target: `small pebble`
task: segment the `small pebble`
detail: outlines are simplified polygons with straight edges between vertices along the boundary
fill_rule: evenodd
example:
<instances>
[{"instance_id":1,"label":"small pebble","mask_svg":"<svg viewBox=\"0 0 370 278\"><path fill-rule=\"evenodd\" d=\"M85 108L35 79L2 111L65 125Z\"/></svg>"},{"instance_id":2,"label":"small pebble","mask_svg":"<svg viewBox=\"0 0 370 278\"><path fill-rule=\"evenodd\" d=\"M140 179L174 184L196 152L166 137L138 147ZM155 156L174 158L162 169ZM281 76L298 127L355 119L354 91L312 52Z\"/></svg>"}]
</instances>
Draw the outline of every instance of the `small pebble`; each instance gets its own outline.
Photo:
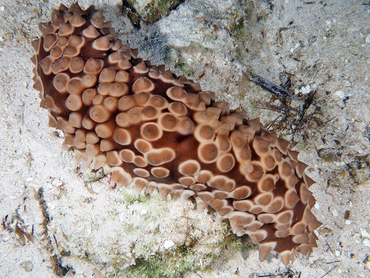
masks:
<instances>
[{"instance_id":1,"label":"small pebble","mask_svg":"<svg viewBox=\"0 0 370 278\"><path fill-rule=\"evenodd\" d=\"M20 266L27 272L31 272L33 268L33 263L30 261L25 261L21 263L20 262Z\"/></svg>"},{"instance_id":2,"label":"small pebble","mask_svg":"<svg viewBox=\"0 0 370 278\"><path fill-rule=\"evenodd\" d=\"M172 247L173 245L174 247L174 242L171 240L166 240L163 246L165 249L168 249Z\"/></svg>"},{"instance_id":3,"label":"small pebble","mask_svg":"<svg viewBox=\"0 0 370 278\"><path fill-rule=\"evenodd\" d=\"M301 45L301 42L297 42L295 46L291 48L291 50L289 51L293 52L295 52L293 51Z\"/></svg>"},{"instance_id":4,"label":"small pebble","mask_svg":"<svg viewBox=\"0 0 370 278\"><path fill-rule=\"evenodd\" d=\"M335 94L336 95L340 98L344 98L345 96L344 92L340 90L338 91L336 91Z\"/></svg>"},{"instance_id":5,"label":"small pebble","mask_svg":"<svg viewBox=\"0 0 370 278\"><path fill-rule=\"evenodd\" d=\"M329 209L333 216L336 216L334 217L338 216L338 212L335 208L331 207Z\"/></svg>"},{"instance_id":6,"label":"small pebble","mask_svg":"<svg viewBox=\"0 0 370 278\"><path fill-rule=\"evenodd\" d=\"M351 82L347 80L344 80L343 83L343 85L347 87L351 86Z\"/></svg>"},{"instance_id":7,"label":"small pebble","mask_svg":"<svg viewBox=\"0 0 370 278\"><path fill-rule=\"evenodd\" d=\"M349 210L346 210L344 214L344 218L347 220L349 220L351 213Z\"/></svg>"},{"instance_id":8,"label":"small pebble","mask_svg":"<svg viewBox=\"0 0 370 278\"><path fill-rule=\"evenodd\" d=\"M52 185L56 187L60 187L63 186L64 183L60 180L59 179L55 179L52 181Z\"/></svg>"},{"instance_id":9,"label":"small pebble","mask_svg":"<svg viewBox=\"0 0 370 278\"><path fill-rule=\"evenodd\" d=\"M143 210L140 210L140 215L144 215L148 213L149 212L145 209L141 209Z\"/></svg>"},{"instance_id":10,"label":"small pebble","mask_svg":"<svg viewBox=\"0 0 370 278\"><path fill-rule=\"evenodd\" d=\"M299 90L302 94L306 94L310 93L311 89L311 87L312 86L308 85L304 87L303 87Z\"/></svg>"},{"instance_id":11,"label":"small pebble","mask_svg":"<svg viewBox=\"0 0 370 278\"><path fill-rule=\"evenodd\" d=\"M370 240L370 235L365 229L361 229L361 236L364 238L369 238Z\"/></svg>"},{"instance_id":12,"label":"small pebble","mask_svg":"<svg viewBox=\"0 0 370 278\"><path fill-rule=\"evenodd\" d=\"M370 247L370 240L368 239L364 239L363 242L364 245L368 247Z\"/></svg>"},{"instance_id":13,"label":"small pebble","mask_svg":"<svg viewBox=\"0 0 370 278\"><path fill-rule=\"evenodd\" d=\"M368 34L365 38L365 43L370 43L370 34Z\"/></svg>"}]
</instances>

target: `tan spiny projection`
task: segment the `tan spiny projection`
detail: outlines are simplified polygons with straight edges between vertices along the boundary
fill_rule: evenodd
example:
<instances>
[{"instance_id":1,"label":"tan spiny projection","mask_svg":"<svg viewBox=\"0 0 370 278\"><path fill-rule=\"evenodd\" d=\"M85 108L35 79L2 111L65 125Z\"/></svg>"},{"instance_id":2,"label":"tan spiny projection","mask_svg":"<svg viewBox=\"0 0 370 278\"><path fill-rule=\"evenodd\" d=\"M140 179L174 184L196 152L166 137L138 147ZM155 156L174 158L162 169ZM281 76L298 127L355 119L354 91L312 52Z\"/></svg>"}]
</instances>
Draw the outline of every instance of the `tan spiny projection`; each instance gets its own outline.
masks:
<instances>
[{"instance_id":1,"label":"tan spiny projection","mask_svg":"<svg viewBox=\"0 0 370 278\"><path fill-rule=\"evenodd\" d=\"M239 110L230 111L227 103L215 100L215 93L201 90L200 85L182 76L177 77L169 71L164 71L163 66L154 66L136 56L136 51L121 43L116 34L104 21L103 13L91 7L84 11L75 3L69 8L62 5L52 12L51 21L39 24L42 36L31 43L38 54L31 58L35 65L34 88L40 91L41 105L50 112L50 125L63 131L65 135L64 144L75 148L82 170L104 168L106 173L111 173L113 181L119 186L128 186L133 183L137 191L152 192L156 187L161 197L185 200L193 196L200 207L212 206L223 219L229 219L233 232L239 236L248 234L254 243L259 243L261 262L273 250L280 252L283 263L287 264L291 261L295 250L307 255L316 245L315 231L321 224L309 210L315 205L315 200L308 188L314 183L304 172L307 165L297 160L298 152L288 149L289 142L278 138L275 132L264 130L258 119L247 120Z\"/></svg>"}]
</instances>

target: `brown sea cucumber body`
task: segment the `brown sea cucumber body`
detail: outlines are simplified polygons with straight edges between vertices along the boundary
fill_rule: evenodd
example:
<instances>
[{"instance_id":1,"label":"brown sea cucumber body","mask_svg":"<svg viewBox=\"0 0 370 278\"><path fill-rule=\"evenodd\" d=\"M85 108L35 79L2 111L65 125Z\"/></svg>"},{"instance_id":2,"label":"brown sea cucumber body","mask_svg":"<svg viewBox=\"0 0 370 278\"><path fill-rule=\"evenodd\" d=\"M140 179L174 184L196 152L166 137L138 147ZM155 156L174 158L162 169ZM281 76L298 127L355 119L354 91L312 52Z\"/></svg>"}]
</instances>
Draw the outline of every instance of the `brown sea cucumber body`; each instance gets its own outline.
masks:
<instances>
[{"instance_id":1,"label":"brown sea cucumber body","mask_svg":"<svg viewBox=\"0 0 370 278\"><path fill-rule=\"evenodd\" d=\"M93 7L83 10L75 3L69 8L61 5L59 10L54 10L50 22L40 24L42 36L32 43L37 54L31 58L35 65L34 88L41 92L41 106L50 111L50 125L65 132L64 144L75 148L82 170L104 168L106 173L112 173L112 180L119 186L128 186L133 183L138 193L144 190L151 193L156 187L162 199L169 195L174 199L186 200L190 197L195 198L200 207L210 206L224 219L229 219L233 232L239 236L247 234L260 246L260 260L264 261L272 249L280 253L284 264L288 264L293 258L294 249L306 255L317 245L314 232L321 224L310 211L316 202L308 188L314 183L304 172L306 165L298 160L298 152L288 149L289 142L278 138L275 132L264 129L258 119L248 120L239 110L231 111L227 103L215 100L214 92L202 91L198 83L173 74L138 58L136 51L121 43L112 29L105 25L102 13Z\"/></svg>"}]
</instances>

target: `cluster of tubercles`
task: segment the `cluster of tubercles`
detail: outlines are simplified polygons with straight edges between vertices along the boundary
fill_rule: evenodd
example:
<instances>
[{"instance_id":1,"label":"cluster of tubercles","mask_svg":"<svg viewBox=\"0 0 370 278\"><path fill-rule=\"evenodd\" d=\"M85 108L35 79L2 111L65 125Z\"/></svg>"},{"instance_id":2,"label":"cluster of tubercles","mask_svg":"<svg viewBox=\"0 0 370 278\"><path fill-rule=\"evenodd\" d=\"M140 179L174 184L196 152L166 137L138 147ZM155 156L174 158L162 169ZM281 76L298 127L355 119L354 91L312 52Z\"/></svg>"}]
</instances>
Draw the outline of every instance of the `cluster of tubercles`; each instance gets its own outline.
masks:
<instances>
[{"instance_id":1,"label":"cluster of tubercles","mask_svg":"<svg viewBox=\"0 0 370 278\"><path fill-rule=\"evenodd\" d=\"M183 77L177 77L161 66L157 67L137 57L136 51L121 43L112 29L105 23L101 12L91 7L83 11L76 3L69 8L61 5L59 9L53 11L51 21L39 24L42 36L31 44L37 53L31 58L35 65L34 88L41 92L41 106L50 111L50 125L65 132L65 145L73 147L78 154L77 158L82 170L104 168L118 186L134 185L137 192L158 190L162 199L169 195L174 199L186 200L190 197L195 198L199 208L212 207L222 219L228 219L235 234L239 236L248 234L254 243L260 244L260 261L264 260L272 250L279 252L285 265L292 261L294 250L307 255L316 245L315 231L321 224L310 211L316 202L308 188L314 183L304 172L306 165L298 160L298 153L288 148L289 142L278 138L275 132L264 129L258 119L247 120L239 110L230 111L228 104L222 101L215 101L214 92L202 91L198 84Z\"/></svg>"}]
</instances>

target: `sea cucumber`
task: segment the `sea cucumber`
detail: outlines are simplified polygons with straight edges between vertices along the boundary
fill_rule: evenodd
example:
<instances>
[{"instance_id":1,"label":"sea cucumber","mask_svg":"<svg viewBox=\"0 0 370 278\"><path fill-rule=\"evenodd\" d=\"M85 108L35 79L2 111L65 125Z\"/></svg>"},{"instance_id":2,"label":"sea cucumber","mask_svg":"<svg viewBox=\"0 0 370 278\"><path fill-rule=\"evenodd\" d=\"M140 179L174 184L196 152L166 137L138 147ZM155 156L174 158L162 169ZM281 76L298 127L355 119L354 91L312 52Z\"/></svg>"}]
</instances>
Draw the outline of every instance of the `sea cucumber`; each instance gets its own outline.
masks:
<instances>
[{"instance_id":1,"label":"sea cucumber","mask_svg":"<svg viewBox=\"0 0 370 278\"><path fill-rule=\"evenodd\" d=\"M74 148L82 170L103 168L106 173L111 173L112 179L118 187L134 185L137 192L145 191L150 193L157 188L161 197L184 200L195 197L198 207L212 207L222 219L228 219L234 233L240 236L248 233L253 243L259 243L259 258L263 262L272 250L280 253L283 263L288 265L293 259L295 250L307 255L316 245L316 236L314 232L321 224L311 212L316 200L308 188L315 182L305 174L306 165L298 160L298 153L288 148L289 142L277 137L276 132L265 130L258 119L248 120L240 110L230 110L226 102L216 101L214 92L202 91L200 85L182 76L178 77L162 66L155 66L137 57L137 51L121 43L116 34L104 21L103 13L92 6L83 11L77 3L68 8L63 5L52 12L51 21L39 25L42 36L31 43L37 53L31 59L34 64L34 88L40 91L41 106L50 112L49 125L63 131L65 135L64 145Z\"/></svg>"}]
</instances>

